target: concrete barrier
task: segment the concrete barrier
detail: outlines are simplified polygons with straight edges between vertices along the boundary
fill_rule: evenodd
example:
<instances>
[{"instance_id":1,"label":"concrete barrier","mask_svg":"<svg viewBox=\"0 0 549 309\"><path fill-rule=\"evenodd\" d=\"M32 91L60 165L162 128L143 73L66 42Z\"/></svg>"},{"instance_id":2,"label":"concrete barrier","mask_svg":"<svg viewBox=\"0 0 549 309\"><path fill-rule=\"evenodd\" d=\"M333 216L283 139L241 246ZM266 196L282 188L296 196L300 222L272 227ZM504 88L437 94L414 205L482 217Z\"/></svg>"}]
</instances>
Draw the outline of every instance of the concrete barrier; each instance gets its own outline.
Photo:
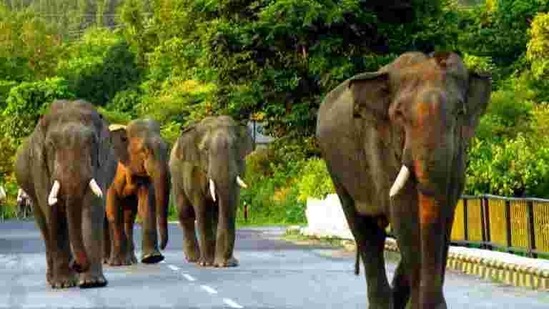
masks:
<instances>
[{"instance_id":1,"label":"concrete barrier","mask_svg":"<svg viewBox=\"0 0 549 309\"><path fill-rule=\"evenodd\" d=\"M483 278L497 280L511 285L543 290L549 290L549 260L528 258L508 253L455 246L451 246L448 255L447 268L478 276ZM308 198L305 213L308 225L299 229L302 235L320 237L334 237L349 240L354 240L349 228L342 210L340 200L336 194L330 194L324 199ZM386 250L398 252L398 245L394 238L388 238L385 246ZM349 249L355 250L354 246L345 246Z\"/></svg>"},{"instance_id":2,"label":"concrete barrier","mask_svg":"<svg viewBox=\"0 0 549 309\"><path fill-rule=\"evenodd\" d=\"M305 213L307 221L307 226L301 229L301 233L307 236L328 237L336 237L344 239L354 239L349 228L344 215L339 198L336 194L330 194L324 199L308 198Z\"/></svg>"}]
</instances>

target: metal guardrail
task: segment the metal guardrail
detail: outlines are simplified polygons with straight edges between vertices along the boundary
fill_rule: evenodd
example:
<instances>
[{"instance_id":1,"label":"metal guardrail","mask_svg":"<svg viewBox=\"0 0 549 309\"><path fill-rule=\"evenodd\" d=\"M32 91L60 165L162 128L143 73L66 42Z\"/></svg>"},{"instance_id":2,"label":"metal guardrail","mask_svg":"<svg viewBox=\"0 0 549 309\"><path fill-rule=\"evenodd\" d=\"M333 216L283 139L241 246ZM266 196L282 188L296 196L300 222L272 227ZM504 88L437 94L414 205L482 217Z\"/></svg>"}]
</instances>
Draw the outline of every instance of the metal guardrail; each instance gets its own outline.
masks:
<instances>
[{"instance_id":1,"label":"metal guardrail","mask_svg":"<svg viewBox=\"0 0 549 309\"><path fill-rule=\"evenodd\" d=\"M479 196L463 196L457 203L451 237L451 243L455 245L470 246L476 246L483 249L503 251L517 254L522 254L535 258L539 255L549 257L549 200L534 198L510 198L492 195L483 195Z\"/></svg>"}]
</instances>

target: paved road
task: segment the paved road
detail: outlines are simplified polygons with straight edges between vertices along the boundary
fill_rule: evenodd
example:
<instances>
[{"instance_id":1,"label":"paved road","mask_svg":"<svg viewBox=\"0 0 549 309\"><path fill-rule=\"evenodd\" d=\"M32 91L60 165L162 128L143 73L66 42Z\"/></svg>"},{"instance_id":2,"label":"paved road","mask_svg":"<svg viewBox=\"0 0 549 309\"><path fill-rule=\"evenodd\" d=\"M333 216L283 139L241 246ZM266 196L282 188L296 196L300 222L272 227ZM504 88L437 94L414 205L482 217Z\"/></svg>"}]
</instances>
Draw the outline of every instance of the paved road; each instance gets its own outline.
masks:
<instances>
[{"instance_id":1,"label":"paved road","mask_svg":"<svg viewBox=\"0 0 549 309\"><path fill-rule=\"evenodd\" d=\"M278 240L283 230L279 228L245 229L238 230L236 254L241 263L240 267L228 269L200 269L184 262L181 251L182 237L178 225L170 225L170 242L165 252L166 262L154 265L139 265L105 269L109 284L106 288L82 290L75 288L64 290L52 290L46 286L44 248L38 231L33 222L0 222L0 308L65 308L70 307L103 308L148 308L293 308L366 308L365 279L353 274L353 255L337 250L318 247L301 247ZM447 277L445 292L450 308L549 308L549 293L505 286L452 272ZM389 263L388 270L391 276L396 265Z\"/></svg>"}]
</instances>

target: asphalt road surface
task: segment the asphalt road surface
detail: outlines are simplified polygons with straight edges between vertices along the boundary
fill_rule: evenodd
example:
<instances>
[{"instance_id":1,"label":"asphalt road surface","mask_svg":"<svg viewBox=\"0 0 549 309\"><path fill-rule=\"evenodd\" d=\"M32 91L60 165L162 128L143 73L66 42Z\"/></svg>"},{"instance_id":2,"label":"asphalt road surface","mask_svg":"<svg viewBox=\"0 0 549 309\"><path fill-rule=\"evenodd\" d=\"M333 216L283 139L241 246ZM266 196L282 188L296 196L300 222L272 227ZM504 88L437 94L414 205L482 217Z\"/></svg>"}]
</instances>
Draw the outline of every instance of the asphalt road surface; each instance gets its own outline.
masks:
<instances>
[{"instance_id":1,"label":"asphalt road surface","mask_svg":"<svg viewBox=\"0 0 549 309\"><path fill-rule=\"evenodd\" d=\"M184 261L182 253L182 232L176 224L170 224L170 243L164 252L166 259L164 263L153 265L140 264L126 267L105 267L105 275L110 283L104 288L82 290L78 288L54 290L47 286L45 280L45 261L44 246L34 222L14 222L0 222L0 308L151 308L362 308L366 308L365 283L362 269L360 277L353 274L354 255L340 250L310 246L299 246L280 240L283 228L247 228L238 230L235 255L240 261L240 267L227 269L199 268ZM450 308L549 308L549 293L507 286L450 271L447 277L445 287L445 295ZM394 263L388 263L388 270L391 277L395 267Z\"/></svg>"}]
</instances>

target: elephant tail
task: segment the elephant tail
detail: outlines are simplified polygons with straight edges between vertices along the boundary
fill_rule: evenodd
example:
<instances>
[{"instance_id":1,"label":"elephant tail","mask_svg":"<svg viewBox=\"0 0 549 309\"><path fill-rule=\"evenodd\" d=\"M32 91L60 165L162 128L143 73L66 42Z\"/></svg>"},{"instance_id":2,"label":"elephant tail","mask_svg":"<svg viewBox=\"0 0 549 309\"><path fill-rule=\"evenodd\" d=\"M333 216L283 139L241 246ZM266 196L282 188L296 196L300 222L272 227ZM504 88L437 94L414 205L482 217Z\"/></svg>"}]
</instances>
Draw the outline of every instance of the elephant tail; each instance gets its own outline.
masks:
<instances>
[{"instance_id":1,"label":"elephant tail","mask_svg":"<svg viewBox=\"0 0 549 309\"><path fill-rule=\"evenodd\" d=\"M360 273L360 268L359 264L360 258L360 253L358 249L358 244L356 247L356 248L355 267L354 272L357 277Z\"/></svg>"}]
</instances>

